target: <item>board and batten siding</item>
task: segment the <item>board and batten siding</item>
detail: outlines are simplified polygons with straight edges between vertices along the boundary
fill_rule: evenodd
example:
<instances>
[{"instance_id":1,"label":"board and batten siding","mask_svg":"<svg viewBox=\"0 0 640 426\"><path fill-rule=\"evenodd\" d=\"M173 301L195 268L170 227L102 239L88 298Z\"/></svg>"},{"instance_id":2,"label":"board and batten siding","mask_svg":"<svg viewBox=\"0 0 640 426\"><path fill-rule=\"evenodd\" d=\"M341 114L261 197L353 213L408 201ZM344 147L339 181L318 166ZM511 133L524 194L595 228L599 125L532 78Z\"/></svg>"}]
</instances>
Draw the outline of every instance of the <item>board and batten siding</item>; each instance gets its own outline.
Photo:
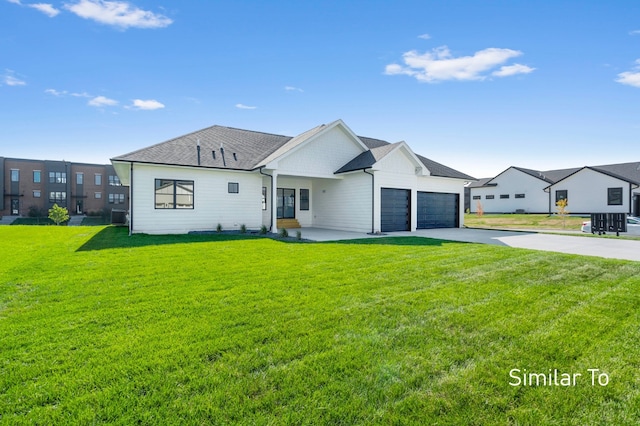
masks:
<instances>
[{"instance_id":1,"label":"board and batten siding","mask_svg":"<svg viewBox=\"0 0 640 426\"><path fill-rule=\"evenodd\" d=\"M347 133L338 126L333 128L325 133L319 135L278 161L278 174L283 175L296 175L314 177L334 177L334 172L364 151L363 147L351 138Z\"/></svg>"},{"instance_id":2,"label":"board and batten siding","mask_svg":"<svg viewBox=\"0 0 640 426\"><path fill-rule=\"evenodd\" d=\"M557 211L555 204L557 190L567 190L568 208L570 213L577 214L604 213L629 213L630 209L630 183L605 174L589 169L583 169L550 187L551 195L547 194L547 201L552 213ZM608 188L622 188L622 205L608 205Z\"/></svg>"},{"instance_id":3,"label":"board and batten siding","mask_svg":"<svg viewBox=\"0 0 640 426\"><path fill-rule=\"evenodd\" d=\"M133 233L166 234L174 234L216 229L218 223L226 230L238 229L243 224L250 229L259 229L262 223L261 197L262 177L253 172L236 172L184 167L136 164L133 173L132 215ZM155 209L155 179L187 180L194 182L194 209ZM228 182L235 182L239 184L239 193L228 193Z\"/></svg>"}]
</instances>

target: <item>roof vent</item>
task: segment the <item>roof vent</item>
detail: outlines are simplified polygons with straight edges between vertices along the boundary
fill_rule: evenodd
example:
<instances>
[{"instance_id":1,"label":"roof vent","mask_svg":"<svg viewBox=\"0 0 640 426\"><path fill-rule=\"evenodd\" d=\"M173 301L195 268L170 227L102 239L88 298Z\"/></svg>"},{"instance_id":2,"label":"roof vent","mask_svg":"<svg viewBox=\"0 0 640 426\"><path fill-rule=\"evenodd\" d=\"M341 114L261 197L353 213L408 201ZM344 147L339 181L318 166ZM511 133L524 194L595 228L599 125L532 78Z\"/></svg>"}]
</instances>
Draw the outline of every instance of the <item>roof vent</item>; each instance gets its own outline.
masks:
<instances>
[{"instance_id":1,"label":"roof vent","mask_svg":"<svg viewBox=\"0 0 640 426\"><path fill-rule=\"evenodd\" d=\"M215 150L212 150L212 154L214 161L216 158L216 154Z\"/></svg>"},{"instance_id":2,"label":"roof vent","mask_svg":"<svg viewBox=\"0 0 640 426\"><path fill-rule=\"evenodd\" d=\"M237 156L235 152L234 151L233 156L234 160L237 161Z\"/></svg>"}]
</instances>

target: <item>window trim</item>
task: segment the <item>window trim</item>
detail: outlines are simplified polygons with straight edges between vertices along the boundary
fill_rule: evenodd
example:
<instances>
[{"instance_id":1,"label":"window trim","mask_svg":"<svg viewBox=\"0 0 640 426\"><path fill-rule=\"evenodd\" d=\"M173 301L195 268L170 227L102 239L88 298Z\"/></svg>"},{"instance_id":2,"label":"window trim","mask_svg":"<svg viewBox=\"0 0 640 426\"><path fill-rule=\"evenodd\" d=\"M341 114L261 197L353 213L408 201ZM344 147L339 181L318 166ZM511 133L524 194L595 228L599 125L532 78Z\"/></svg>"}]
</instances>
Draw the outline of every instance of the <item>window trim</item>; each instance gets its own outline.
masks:
<instances>
[{"instance_id":1,"label":"window trim","mask_svg":"<svg viewBox=\"0 0 640 426\"><path fill-rule=\"evenodd\" d=\"M262 210L265 211L267 210L267 188L268 187L264 186L262 188Z\"/></svg>"},{"instance_id":2,"label":"window trim","mask_svg":"<svg viewBox=\"0 0 640 426\"><path fill-rule=\"evenodd\" d=\"M560 200L564 199L568 199L568 190L556 190L555 193L555 201L557 204Z\"/></svg>"},{"instance_id":3,"label":"window trim","mask_svg":"<svg viewBox=\"0 0 640 426\"><path fill-rule=\"evenodd\" d=\"M623 187L610 187L612 188L607 188L607 205L614 206L622 206L623 204L624 194ZM612 193L613 191L619 192L619 195L616 195L614 200ZM620 201L618 202L612 202L612 200L616 201L616 199Z\"/></svg>"},{"instance_id":4,"label":"window trim","mask_svg":"<svg viewBox=\"0 0 640 426\"><path fill-rule=\"evenodd\" d=\"M195 181L191 180L177 179L166 179L156 178L154 181L154 208L157 210L195 210ZM187 186L191 186L191 204L183 204L188 207L179 207L178 197L182 195L177 193L177 189L179 185ZM157 199L158 195L159 184L167 187L172 186L172 190L171 193L161 194L171 196L171 203L164 203L164 206L159 207Z\"/></svg>"},{"instance_id":5,"label":"window trim","mask_svg":"<svg viewBox=\"0 0 640 426\"><path fill-rule=\"evenodd\" d=\"M300 194L299 195L300 199L299 204L299 210L302 211L309 211L310 209L310 190L307 188L300 188L299 190ZM306 198L304 197L303 196L303 190L306 194Z\"/></svg>"}]
</instances>

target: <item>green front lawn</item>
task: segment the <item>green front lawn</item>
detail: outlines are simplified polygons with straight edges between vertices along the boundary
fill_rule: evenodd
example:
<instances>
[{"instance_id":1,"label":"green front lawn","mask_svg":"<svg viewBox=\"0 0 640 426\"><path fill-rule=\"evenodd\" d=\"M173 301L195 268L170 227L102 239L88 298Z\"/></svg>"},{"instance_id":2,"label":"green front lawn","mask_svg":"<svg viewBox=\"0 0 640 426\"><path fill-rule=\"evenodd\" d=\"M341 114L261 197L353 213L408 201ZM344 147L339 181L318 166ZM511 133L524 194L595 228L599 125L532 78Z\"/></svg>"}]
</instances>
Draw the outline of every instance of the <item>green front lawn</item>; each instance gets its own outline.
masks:
<instances>
[{"instance_id":1,"label":"green front lawn","mask_svg":"<svg viewBox=\"0 0 640 426\"><path fill-rule=\"evenodd\" d=\"M408 237L336 243L292 243L241 235L128 236L125 227L0 227L0 424L364 424L576 424L638 424L640 420L640 263ZM510 386L525 371L538 373L579 374L575 386ZM607 386L592 386L590 368L609 375Z\"/></svg>"}]
</instances>

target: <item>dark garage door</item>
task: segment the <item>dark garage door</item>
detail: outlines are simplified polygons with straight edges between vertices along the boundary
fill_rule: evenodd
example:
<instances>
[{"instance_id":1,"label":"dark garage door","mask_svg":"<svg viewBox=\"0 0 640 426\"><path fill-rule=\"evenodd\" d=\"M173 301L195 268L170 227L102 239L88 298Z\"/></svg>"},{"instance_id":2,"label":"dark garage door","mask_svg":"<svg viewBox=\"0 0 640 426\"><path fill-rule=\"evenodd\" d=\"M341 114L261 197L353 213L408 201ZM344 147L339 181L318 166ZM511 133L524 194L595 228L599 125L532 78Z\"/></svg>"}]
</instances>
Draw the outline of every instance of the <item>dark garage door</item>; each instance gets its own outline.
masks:
<instances>
[{"instance_id":1,"label":"dark garage door","mask_svg":"<svg viewBox=\"0 0 640 426\"><path fill-rule=\"evenodd\" d=\"M410 190L386 188L381 188L381 231L385 232L410 230Z\"/></svg>"},{"instance_id":2,"label":"dark garage door","mask_svg":"<svg viewBox=\"0 0 640 426\"><path fill-rule=\"evenodd\" d=\"M454 228L459 226L459 194L451 193L417 192L417 229L446 228Z\"/></svg>"}]
</instances>

